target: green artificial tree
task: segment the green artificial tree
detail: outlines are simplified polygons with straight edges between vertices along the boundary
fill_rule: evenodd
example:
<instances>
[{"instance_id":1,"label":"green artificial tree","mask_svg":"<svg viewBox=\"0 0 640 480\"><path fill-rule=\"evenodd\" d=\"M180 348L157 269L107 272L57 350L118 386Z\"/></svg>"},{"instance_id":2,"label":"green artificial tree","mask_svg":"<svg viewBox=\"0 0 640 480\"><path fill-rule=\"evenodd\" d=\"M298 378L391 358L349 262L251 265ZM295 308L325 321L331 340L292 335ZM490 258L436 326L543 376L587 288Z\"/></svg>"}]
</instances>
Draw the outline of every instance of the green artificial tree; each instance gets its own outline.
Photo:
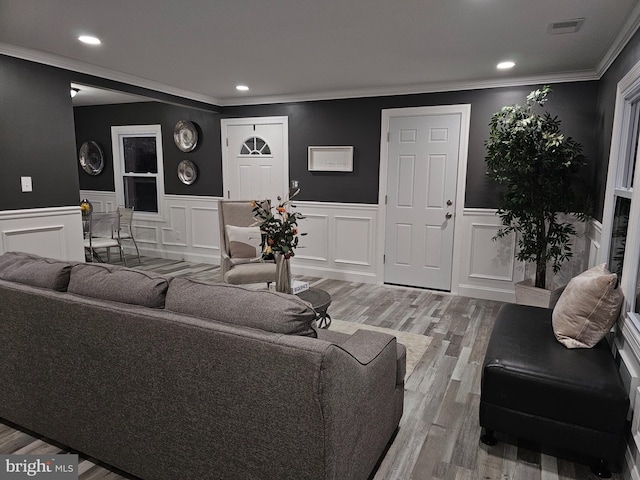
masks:
<instances>
[{"instance_id":1,"label":"green artificial tree","mask_svg":"<svg viewBox=\"0 0 640 480\"><path fill-rule=\"evenodd\" d=\"M538 109L544 105L551 90L549 85L528 94L526 105L507 105L491 116L489 139L485 143L487 151L486 161L488 168L487 176L502 187L499 196L498 213L503 226L496 235L495 240L513 233L518 234L518 250L516 256L519 261L534 262L536 266L535 287L546 288L546 268L549 263L555 274L559 271L562 263L572 257L571 235L577 235L573 224L559 219L558 214L574 214L581 222L588 219L587 201L576 190L579 170L586 164L581 145L570 137L565 137L560 129L560 120L547 112L539 114Z\"/></svg>"}]
</instances>

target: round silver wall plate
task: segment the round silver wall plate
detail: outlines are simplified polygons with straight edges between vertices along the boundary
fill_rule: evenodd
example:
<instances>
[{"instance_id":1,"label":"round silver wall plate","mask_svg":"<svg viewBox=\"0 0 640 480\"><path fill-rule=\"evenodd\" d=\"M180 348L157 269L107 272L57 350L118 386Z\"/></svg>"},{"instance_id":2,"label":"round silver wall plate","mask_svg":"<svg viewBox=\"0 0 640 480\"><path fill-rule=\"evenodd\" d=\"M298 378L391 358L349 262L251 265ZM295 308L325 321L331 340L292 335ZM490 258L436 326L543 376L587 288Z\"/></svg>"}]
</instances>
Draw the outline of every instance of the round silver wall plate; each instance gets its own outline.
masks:
<instances>
[{"instance_id":1,"label":"round silver wall plate","mask_svg":"<svg viewBox=\"0 0 640 480\"><path fill-rule=\"evenodd\" d=\"M179 180L186 185L190 185L194 183L197 178L197 168L195 164L191 161L187 160L183 160L178 164L177 173Z\"/></svg>"},{"instance_id":2,"label":"round silver wall plate","mask_svg":"<svg viewBox=\"0 0 640 480\"><path fill-rule=\"evenodd\" d=\"M100 174L104 167L104 155L100 146L94 141L88 141L83 143L79 151L79 162L85 172L94 176Z\"/></svg>"},{"instance_id":3,"label":"round silver wall plate","mask_svg":"<svg viewBox=\"0 0 640 480\"><path fill-rule=\"evenodd\" d=\"M189 121L182 120L176 123L174 130L174 142L179 149L184 152L189 152L195 149L198 141L198 136L197 129L193 123Z\"/></svg>"}]
</instances>

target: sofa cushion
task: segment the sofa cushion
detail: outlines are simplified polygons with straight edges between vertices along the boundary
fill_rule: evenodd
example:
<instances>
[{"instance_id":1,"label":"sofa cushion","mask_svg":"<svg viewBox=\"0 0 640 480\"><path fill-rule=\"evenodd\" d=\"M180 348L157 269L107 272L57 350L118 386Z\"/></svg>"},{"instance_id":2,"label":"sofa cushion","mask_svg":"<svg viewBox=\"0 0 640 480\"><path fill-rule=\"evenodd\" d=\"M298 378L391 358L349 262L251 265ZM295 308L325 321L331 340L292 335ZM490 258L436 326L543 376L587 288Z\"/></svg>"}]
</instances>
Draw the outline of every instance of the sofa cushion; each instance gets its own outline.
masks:
<instances>
[{"instance_id":1,"label":"sofa cushion","mask_svg":"<svg viewBox=\"0 0 640 480\"><path fill-rule=\"evenodd\" d=\"M608 271L603 263L594 267L571 279L554 308L552 316L554 333L559 342L569 348L590 348L596 345L610 330L617 319L623 298L622 290L617 287L617 275Z\"/></svg>"},{"instance_id":2,"label":"sofa cushion","mask_svg":"<svg viewBox=\"0 0 640 480\"><path fill-rule=\"evenodd\" d=\"M71 263L63 261L20 252L8 252L0 256L0 279L11 281L32 286L44 288L59 291L66 291L68 287L72 265Z\"/></svg>"},{"instance_id":3,"label":"sofa cushion","mask_svg":"<svg viewBox=\"0 0 640 480\"><path fill-rule=\"evenodd\" d=\"M259 227L241 227L230 225L225 225L229 245L229 249L231 258L236 259L250 259L259 257L261 254L261 243L262 239Z\"/></svg>"},{"instance_id":4,"label":"sofa cushion","mask_svg":"<svg viewBox=\"0 0 640 480\"><path fill-rule=\"evenodd\" d=\"M222 322L254 328L276 333L316 337L316 332L311 326L315 319L315 312L308 304L294 296L268 291L257 291L226 284L207 284L194 280L180 277L172 280L167 293L166 304L167 310Z\"/></svg>"},{"instance_id":5,"label":"sofa cushion","mask_svg":"<svg viewBox=\"0 0 640 480\"><path fill-rule=\"evenodd\" d=\"M168 279L156 274L144 272L122 267L104 264L87 263L76 265L72 268L68 290L71 293L106 300L155 308L163 308L169 283Z\"/></svg>"}]
</instances>

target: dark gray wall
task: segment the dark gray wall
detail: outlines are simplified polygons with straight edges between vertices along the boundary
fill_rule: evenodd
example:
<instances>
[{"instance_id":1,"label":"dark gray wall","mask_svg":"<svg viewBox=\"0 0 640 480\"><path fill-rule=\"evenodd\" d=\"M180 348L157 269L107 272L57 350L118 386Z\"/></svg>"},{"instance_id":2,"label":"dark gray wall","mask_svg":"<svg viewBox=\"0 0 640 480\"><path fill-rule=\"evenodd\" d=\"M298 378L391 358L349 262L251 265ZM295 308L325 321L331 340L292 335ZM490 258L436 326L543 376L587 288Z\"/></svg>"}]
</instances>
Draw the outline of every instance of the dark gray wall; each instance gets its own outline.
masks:
<instances>
[{"instance_id":1,"label":"dark gray wall","mask_svg":"<svg viewBox=\"0 0 640 480\"><path fill-rule=\"evenodd\" d=\"M78 178L77 174L73 118L73 110L69 93L69 79L63 72L37 64L8 57L0 57L0 166L3 172L0 176L0 210L76 205L78 201ZM20 176L32 176L33 192L21 193Z\"/></svg>"},{"instance_id":2,"label":"dark gray wall","mask_svg":"<svg viewBox=\"0 0 640 480\"><path fill-rule=\"evenodd\" d=\"M465 207L495 208L497 204L495 188L486 178L484 141L488 138L490 116L504 105L525 102L527 94L539 85L527 86L413 95L307 102L271 105L228 107L224 109L223 116L242 117L287 115L289 119L290 177L301 182L302 190L299 198L303 200L370 203L378 202L381 116L383 109L420 106L471 104L469 149ZM583 144L585 154L593 164L585 171L585 180L590 182L595 168L595 130L597 82L576 82L552 85L553 91L546 109L563 120L563 132ZM354 173L307 172L307 149L308 145L354 145Z\"/></svg>"},{"instance_id":3,"label":"dark gray wall","mask_svg":"<svg viewBox=\"0 0 640 480\"><path fill-rule=\"evenodd\" d=\"M113 162L111 139L111 126L161 124L164 166L165 194L222 196L222 173L219 114L196 109L155 102L138 103L74 108L76 140L76 152L84 142L90 140L96 141L105 153L105 167L102 173L93 177L77 166L81 189L90 190L114 191ZM175 144L172 131L179 120L186 120L194 122L198 129L199 139L195 150L186 153L179 150ZM183 184L177 177L177 164L184 159L193 161L198 169L198 177L195 183L189 186Z\"/></svg>"},{"instance_id":4,"label":"dark gray wall","mask_svg":"<svg viewBox=\"0 0 640 480\"><path fill-rule=\"evenodd\" d=\"M173 170L167 181L167 193L221 195L219 129L216 113L219 107L109 80L0 55L0 167L4 173L0 177L0 210L77 205L80 187L88 188L78 170L78 147L75 136L74 111L69 93L71 82L82 83L150 97L168 104L158 104L154 113L146 116L145 112L131 114L134 120L140 117L140 123L147 123L148 117L163 125L163 132L170 132L162 140L168 155L167 171ZM208 180L205 184L195 184L187 193L181 190L185 186L176 182L175 167L178 161L171 149L173 125L181 118L192 119L205 127L219 132L214 136L205 136L199 148L187 155L201 159L212 157L212 162L203 161L202 168ZM113 189L113 173L100 174L97 189ZM33 192L21 193L20 176L32 176ZM102 147L110 149L110 140L100 142ZM128 124L131 119L124 120L120 124Z\"/></svg>"},{"instance_id":5,"label":"dark gray wall","mask_svg":"<svg viewBox=\"0 0 640 480\"><path fill-rule=\"evenodd\" d=\"M594 176L594 197L597 201L595 217L601 221L604 203L604 199L608 166L616 97L617 84L640 60L640 29L632 38L598 83L598 95L596 119L597 131L596 137L597 141L596 155L599 160Z\"/></svg>"},{"instance_id":6,"label":"dark gray wall","mask_svg":"<svg viewBox=\"0 0 640 480\"><path fill-rule=\"evenodd\" d=\"M485 179L484 148L490 116L503 105L523 101L532 86L399 96L221 108L115 82L0 55L0 164L5 172L0 179L0 210L77 204L78 188L113 190L113 177L109 170L94 179L78 171L77 149L85 139L97 139L104 149L110 151L110 129L106 138L104 126L95 131L86 130L99 121L88 117L92 114L77 112L78 139L75 138L73 112L68 92L69 82L80 82L150 96L176 105L182 102L193 109L159 104L134 112L135 106L129 106L125 115L116 108L109 114L112 124L159 123L163 125L166 166L166 192L175 194L222 195L219 118L226 117L288 115L290 128L290 176L301 181L303 189L300 199L311 200L368 203L377 203L381 112L385 108L471 103L472 107L466 197L466 207L496 207L495 190ZM640 58L640 41L637 33L600 82L556 83L548 108L563 120L565 133L580 141L590 162L587 177L593 187L596 208L595 217L600 220L606 176L616 84ZM307 149L308 145L353 145L355 149L355 171L351 173L307 172ZM170 134L178 119L191 119L201 127L202 142L198 150L185 155L175 149ZM182 186L175 176L175 167L181 158L191 158L199 166L200 178L192 187ZM19 178L23 175L33 176L34 193L21 194Z\"/></svg>"}]
</instances>

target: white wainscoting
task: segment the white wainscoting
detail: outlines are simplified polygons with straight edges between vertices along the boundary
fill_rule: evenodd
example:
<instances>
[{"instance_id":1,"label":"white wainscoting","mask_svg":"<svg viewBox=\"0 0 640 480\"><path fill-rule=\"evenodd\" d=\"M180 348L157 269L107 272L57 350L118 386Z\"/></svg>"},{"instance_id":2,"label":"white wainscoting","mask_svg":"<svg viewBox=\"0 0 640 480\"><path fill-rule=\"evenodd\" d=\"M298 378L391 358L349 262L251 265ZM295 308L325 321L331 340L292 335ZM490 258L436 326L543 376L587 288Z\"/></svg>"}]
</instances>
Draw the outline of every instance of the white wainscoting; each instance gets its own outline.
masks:
<instances>
[{"instance_id":1,"label":"white wainscoting","mask_svg":"<svg viewBox=\"0 0 640 480\"><path fill-rule=\"evenodd\" d=\"M629 420L631 419L631 433L627 439L625 453L625 459L622 478L640 480L640 474L638 467L640 460L640 394L640 360L640 338L638 334L638 325L634 325L634 321L631 315L625 315L618 321L615 334L615 341L613 345L613 351L619 366L620 375L629 394L630 402Z\"/></svg>"},{"instance_id":2,"label":"white wainscoting","mask_svg":"<svg viewBox=\"0 0 640 480\"><path fill-rule=\"evenodd\" d=\"M308 234L301 237L299 247L292 261L293 274L308 275L368 283L376 283L375 238L378 205L328 203L324 202L295 202L297 210L306 217L299 224L300 231ZM152 256L216 264L220 263L220 247L218 219L218 197L165 195L164 200L165 219L161 221L142 220L134 218L134 235L142 254ZM81 197L91 201L95 211L114 211L117 206L114 192L81 191Z\"/></svg>"},{"instance_id":3,"label":"white wainscoting","mask_svg":"<svg viewBox=\"0 0 640 480\"><path fill-rule=\"evenodd\" d=\"M218 265L220 261L220 243L218 223L218 197L164 195L164 218L159 220L147 220L134 217L133 232L141 254L160 258L179 259L196 262L209 263ZM117 207L115 192L91 191L81 191L80 196L89 200L97 212L114 211ZM128 243L125 247L129 253L135 253Z\"/></svg>"},{"instance_id":4,"label":"white wainscoting","mask_svg":"<svg viewBox=\"0 0 640 480\"><path fill-rule=\"evenodd\" d=\"M299 222L300 231L308 234L300 238L300 246L292 262L292 273L367 283L377 283L377 275L375 258L378 205L329 203L325 202L295 202L297 210L306 217Z\"/></svg>"},{"instance_id":5,"label":"white wainscoting","mask_svg":"<svg viewBox=\"0 0 640 480\"><path fill-rule=\"evenodd\" d=\"M382 261L375 256L384 249L379 249L377 234L383 206L368 204L353 204L295 201L296 209L306 217L300 221L300 231L308 234L300 238L300 247L292 261L292 273L367 283L380 283L384 277ZM460 244L458 257L454 259L454 282L452 293L467 296L509 302L515 301L514 284L525 278L525 266L514 259L515 237L511 235L494 242L493 238L500 227L500 220L496 215L496 209L463 209L462 220L457 219L455 236ZM142 253L146 255L208 263L219 264L220 252L217 197L164 195L165 218L160 221L134 219L134 233ZM593 221L585 226L576 222L576 228L586 234L574 240L574 257L559 276L558 282L579 273L597 262L601 228L598 222ZM96 211L113 211L117 205L114 192L81 191L81 197L90 199Z\"/></svg>"},{"instance_id":6,"label":"white wainscoting","mask_svg":"<svg viewBox=\"0 0 640 480\"><path fill-rule=\"evenodd\" d=\"M515 302L514 284L524 278L524 268L522 263L515 260L514 255L516 242L514 234L495 241L493 239L502 224L494 209L464 209L462 222L457 222L455 235L460 237L462 244L461 250L459 283L457 293L460 295L509 302Z\"/></svg>"},{"instance_id":7,"label":"white wainscoting","mask_svg":"<svg viewBox=\"0 0 640 480\"><path fill-rule=\"evenodd\" d=\"M57 207L0 211L0 253L11 251L18 251L40 255L46 257L74 261L84 261L84 249L81 212L79 206L67 206L65 207Z\"/></svg>"},{"instance_id":8,"label":"white wainscoting","mask_svg":"<svg viewBox=\"0 0 640 480\"><path fill-rule=\"evenodd\" d=\"M493 241L494 237L502 224L494 209L470 209L464 209L463 220L457 227L456 235L461 235L460 279L457 293L461 295L507 302L515 302L514 284L535 273L528 268L524 264L515 260L514 255L516 248L516 237L512 235ZM573 277L597 263L602 227L595 219L586 224L577 221L573 222L578 234L572 241L573 258L563 266L560 272L555 275L549 267L547 282L553 282L563 286Z\"/></svg>"}]
</instances>

